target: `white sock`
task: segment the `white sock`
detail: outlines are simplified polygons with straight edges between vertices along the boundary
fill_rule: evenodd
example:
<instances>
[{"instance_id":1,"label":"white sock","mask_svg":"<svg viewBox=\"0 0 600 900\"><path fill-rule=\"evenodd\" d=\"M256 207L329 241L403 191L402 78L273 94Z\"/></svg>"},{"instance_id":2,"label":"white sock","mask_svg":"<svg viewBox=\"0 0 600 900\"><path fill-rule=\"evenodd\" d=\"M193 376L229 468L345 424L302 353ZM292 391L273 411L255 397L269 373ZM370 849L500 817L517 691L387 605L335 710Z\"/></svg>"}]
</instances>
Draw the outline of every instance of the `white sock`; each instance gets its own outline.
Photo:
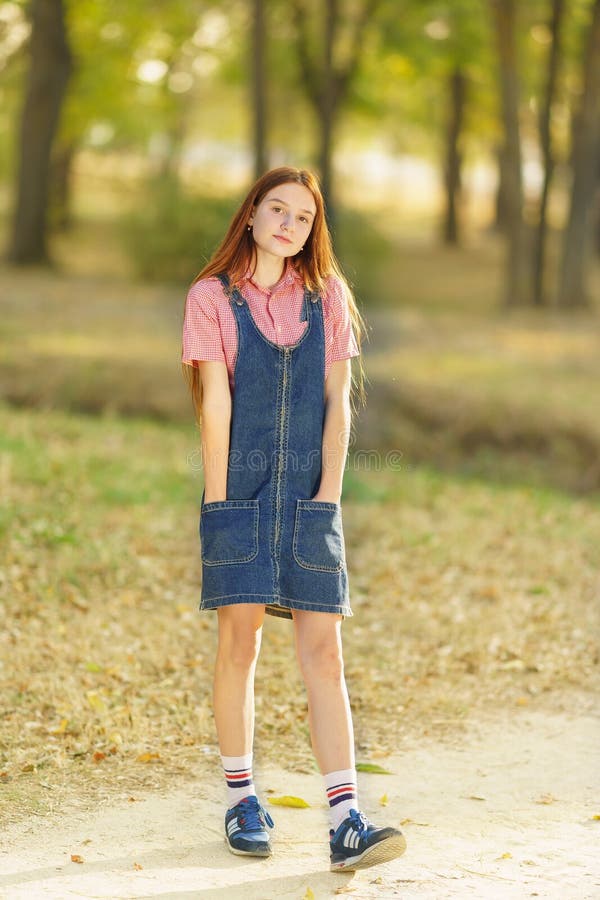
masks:
<instances>
[{"instance_id":1,"label":"white sock","mask_svg":"<svg viewBox=\"0 0 600 900\"><path fill-rule=\"evenodd\" d=\"M248 796L256 795L253 781L252 766L253 755L251 751L249 754L237 757L221 756L222 763L227 785L227 790L228 808L235 806L239 801Z\"/></svg>"},{"instance_id":2,"label":"white sock","mask_svg":"<svg viewBox=\"0 0 600 900\"><path fill-rule=\"evenodd\" d=\"M357 778L355 769L349 769L332 772L324 775L327 796L330 808L330 815L331 827L335 831L353 808L358 810L357 791Z\"/></svg>"}]
</instances>

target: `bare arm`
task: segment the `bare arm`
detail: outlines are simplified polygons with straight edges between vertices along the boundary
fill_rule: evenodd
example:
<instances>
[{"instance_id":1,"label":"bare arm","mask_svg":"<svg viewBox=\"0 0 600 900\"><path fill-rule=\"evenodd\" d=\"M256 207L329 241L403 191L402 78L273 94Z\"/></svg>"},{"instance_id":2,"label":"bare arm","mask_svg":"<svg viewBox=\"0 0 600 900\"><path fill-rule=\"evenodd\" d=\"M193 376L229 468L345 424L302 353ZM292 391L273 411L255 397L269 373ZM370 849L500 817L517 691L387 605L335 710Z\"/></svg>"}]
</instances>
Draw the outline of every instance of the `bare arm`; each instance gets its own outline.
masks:
<instances>
[{"instance_id":1,"label":"bare arm","mask_svg":"<svg viewBox=\"0 0 600 900\"><path fill-rule=\"evenodd\" d=\"M205 502L214 502L226 499L231 413L231 396L225 362L211 361L200 361L199 370L202 386L202 461L204 472Z\"/></svg>"},{"instance_id":2,"label":"bare arm","mask_svg":"<svg viewBox=\"0 0 600 900\"><path fill-rule=\"evenodd\" d=\"M318 492L313 499L328 502L340 503L344 470L348 447L351 422L350 396L351 376L351 359L335 361L331 366L325 385L325 417L322 444L322 469L320 487Z\"/></svg>"}]
</instances>

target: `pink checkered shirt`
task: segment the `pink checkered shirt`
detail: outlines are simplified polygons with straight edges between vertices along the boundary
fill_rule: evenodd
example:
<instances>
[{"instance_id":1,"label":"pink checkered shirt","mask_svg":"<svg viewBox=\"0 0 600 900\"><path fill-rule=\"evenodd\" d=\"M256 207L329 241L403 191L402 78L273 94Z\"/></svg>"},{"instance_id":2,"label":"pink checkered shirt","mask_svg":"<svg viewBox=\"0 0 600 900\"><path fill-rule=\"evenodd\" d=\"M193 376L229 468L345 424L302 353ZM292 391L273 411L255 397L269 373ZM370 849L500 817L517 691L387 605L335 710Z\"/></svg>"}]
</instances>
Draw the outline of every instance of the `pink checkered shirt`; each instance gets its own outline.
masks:
<instances>
[{"instance_id":1,"label":"pink checkered shirt","mask_svg":"<svg viewBox=\"0 0 600 900\"><path fill-rule=\"evenodd\" d=\"M231 389L235 387L233 375L237 351L237 331L235 317L221 283L216 276L200 280L191 286L187 294L183 329L182 362L195 367L203 360L225 361ZM303 297L303 282L292 264L288 264L281 278L271 290L258 286L248 275L240 285L240 290L247 301L256 325L268 340L282 346L297 343L308 324L300 321ZM323 305L325 340L325 379L333 362L357 356L359 352L341 282L336 276L329 276L323 298Z\"/></svg>"}]
</instances>

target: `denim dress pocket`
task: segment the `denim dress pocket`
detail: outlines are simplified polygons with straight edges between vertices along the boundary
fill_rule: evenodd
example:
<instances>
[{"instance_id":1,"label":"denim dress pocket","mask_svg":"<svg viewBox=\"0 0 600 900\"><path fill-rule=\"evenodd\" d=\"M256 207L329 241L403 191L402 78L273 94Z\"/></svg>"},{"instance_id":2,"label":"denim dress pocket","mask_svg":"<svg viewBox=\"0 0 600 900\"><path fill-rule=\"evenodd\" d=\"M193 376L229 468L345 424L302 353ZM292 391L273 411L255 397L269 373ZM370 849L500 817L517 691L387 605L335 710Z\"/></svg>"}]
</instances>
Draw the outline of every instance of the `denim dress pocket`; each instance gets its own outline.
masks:
<instances>
[{"instance_id":1,"label":"denim dress pocket","mask_svg":"<svg viewBox=\"0 0 600 900\"><path fill-rule=\"evenodd\" d=\"M202 504L200 519L201 556L203 564L208 566L227 565L251 562L258 554L259 545L258 538L259 510L259 500L226 500Z\"/></svg>"},{"instance_id":2,"label":"denim dress pocket","mask_svg":"<svg viewBox=\"0 0 600 900\"><path fill-rule=\"evenodd\" d=\"M297 499L293 539L293 555L297 564L303 568L323 572L340 572L344 565L345 559L341 509L341 504L318 501Z\"/></svg>"}]
</instances>

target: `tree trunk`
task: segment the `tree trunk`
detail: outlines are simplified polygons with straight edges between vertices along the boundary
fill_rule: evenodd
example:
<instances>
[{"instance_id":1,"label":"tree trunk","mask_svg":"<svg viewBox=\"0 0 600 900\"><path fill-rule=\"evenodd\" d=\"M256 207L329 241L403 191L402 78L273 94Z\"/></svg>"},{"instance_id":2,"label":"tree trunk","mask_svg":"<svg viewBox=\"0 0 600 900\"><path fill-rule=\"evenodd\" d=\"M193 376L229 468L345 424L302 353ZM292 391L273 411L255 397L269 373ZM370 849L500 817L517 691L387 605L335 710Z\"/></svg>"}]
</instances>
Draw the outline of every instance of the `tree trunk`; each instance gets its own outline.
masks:
<instances>
[{"instance_id":1,"label":"tree trunk","mask_svg":"<svg viewBox=\"0 0 600 900\"><path fill-rule=\"evenodd\" d=\"M457 245L459 241L459 229L457 207L461 189L461 177L462 159L459 147L459 143L463 125L466 88L466 79L460 64L456 64L450 82L451 110L447 131L447 155L445 171L446 201L446 210L444 224L444 240L446 244Z\"/></svg>"},{"instance_id":2,"label":"tree trunk","mask_svg":"<svg viewBox=\"0 0 600 900\"><path fill-rule=\"evenodd\" d=\"M319 58L310 48L308 21L309 13L306 4L300 0L293 0L292 7L296 29L296 47L303 80L302 84L309 102L315 111L319 128L319 148L318 153L321 187L324 196L329 226L333 229L335 210L332 158L336 123L351 80L358 67L365 29L373 16L380 0L365 0L348 29L346 43L349 47L344 63L334 62L334 49L340 27L349 17L345 10L340 14L339 0L324 0L320 6L324 14L323 39L323 55Z\"/></svg>"},{"instance_id":3,"label":"tree trunk","mask_svg":"<svg viewBox=\"0 0 600 900\"><path fill-rule=\"evenodd\" d=\"M253 138L254 154L254 171L256 180L267 170L268 165L266 143L267 118L265 63L266 44L264 0L253 0L253 34L251 67L252 73Z\"/></svg>"},{"instance_id":4,"label":"tree trunk","mask_svg":"<svg viewBox=\"0 0 600 900\"><path fill-rule=\"evenodd\" d=\"M11 240L8 255L10 261L21 264L44 262L48 260L47 233L48 189L51 150L71 69L71 56L67 41L62 0L32 0L31 7L32 30L30 41L30 67L21 122L16 203Z\"/></svg>"},{"instance_id":5,"label":"tree trunk","mask_svg":"<svg viewBox=\"0 0 600 900\"><path fill-rule=\"evenodd\" d=\"M562 266L558 302L560 307L582 307L589 304L585 283L585 266L592 241L591 214L597 182L598 157L600 153L600 0L595 0L587 42L584 65L584 86L580 112L573 136L572 171L572 183L569 218L564 238Z\"/></svg>"},{"instance_id":6,"label":"tree trunk","mask_svg":"<svg viewBox=\"0 0 600 900\"><path fill-rule=\"evenodd\" d=\"M496 35L500 72L501 99L505 146L505 198L508 233L508 250L505 275L504 306L524 305L528 299L526 268L527 256L525 242L525 230L523 220L523 192L521 170L521 146L519 128L519 90L515 39L516 25L515 0L490 0Z\"/></svg>"},{"instance_id":7,"label":"tree trunk","mask_svg":"<svg viewBox=\"0 0 600 900\"><path fill-rule=\"evenodd\" d=\"M323 74L318 112L320 125L319 144L319 165L321 177L321 188L323 193L330 229L333 225L334 203L332 193L332 157L334 118L336 105L333 62L333 50L339 15L338 0L325 0L323 7L325 19L324 24L324 41Z\"/></svg>"},{"instance_id":8,"label":"tree trunk","mask_svg":"<svg viewBox=\"0 0 600 900\"><path fill-rule=\"evenodd\" d=\"M540 115L540 140L544 170L544 177L539 209L539 220L535 239L533 281L533 302L535 306L547 305L544 281L547 229L547 205L555 164L552 144L550 124L561 54L561 30L564 13L564 0L552 0L552 14L550 26L552 41L548 64L548 75L544 100Z\"/></svg>"},{"instance_id":9,"label":"tree trunk","mask_svg":"<svg viewBox=\"0 0 600 900\"><path fill-rule=\"evenodd\" d=\"M66 231L72 227L71 190L72 163L75 155L76 145L74 140L57 147L51 159L49 195L50 220L53 227L60 231Z\"/></svg>"},{"instance_id":10,"label":"tree trunk","mask_svg":"<svg viewBox=\"0 0 600 900\"><path fill-rule=\"evenodd\" d=\"M506 148L502 145L497 147L495 153L497 165L498 179L495 201L495 217L492 229L508 236L507 212L506 193Z\"/></svg>"}]
</instances>

